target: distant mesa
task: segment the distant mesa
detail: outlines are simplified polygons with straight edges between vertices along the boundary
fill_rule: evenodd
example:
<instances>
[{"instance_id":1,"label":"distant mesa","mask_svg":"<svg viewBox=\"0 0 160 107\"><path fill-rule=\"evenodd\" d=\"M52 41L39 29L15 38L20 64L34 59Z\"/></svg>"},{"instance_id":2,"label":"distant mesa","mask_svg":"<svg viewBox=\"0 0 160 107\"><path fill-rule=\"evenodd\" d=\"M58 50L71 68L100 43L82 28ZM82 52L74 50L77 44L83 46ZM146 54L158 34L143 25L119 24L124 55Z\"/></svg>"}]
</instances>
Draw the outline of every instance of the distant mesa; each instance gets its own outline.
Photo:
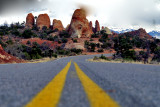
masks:
<instances>
[{"instance_id":1,"label":"distant mesa","mask_svg":"<svg viewBox=\"0 0 160 107\"><path fill-rule=\"evenodd\" d=\"M145 29L141 28L139 29L134 31L128 32L126 33L128 33L132 36L136 35L140 37L141 38L150 38L151 40L152 36L147 33Z\"/></svg>"},{"instance_id":2,"label":"distant mesa","mask_svg":"<svg viewBox=\"0 0 160 107\"><path fill-rule=\"evenodd\" d=\"M39 29L42 30L42 29L45 25L49 30L50 26L50 19L48 15L49 14L40 14L37 19L36 24Z\"/></svg>"},{"instance_id":3,"label":"distant mesa","mask_svg":"<svg viewBox=\"0 0 160 107\"><path fill-rule=\"evenodd\" d=\"M90 27L89 23L86 17L86 13L85 10L81 9L76 9L74 12L73 16L72 17L70 25L68 31L71 36L71 37L75 38L76 37L81 38L82 36L82 38L86 37L90 37L92 33L93 33L91 28Z\"/></svg>"},{"instance_id":4,"label":"distant mesa","mask_svg":"<svg viewBox=\"0 0 160 107\"><path fill-rule=\"evenodd\" d=\"M35 23L35 21L34 17L32 13L29 13L26 18L26 23L25 28L32 29Z\"/></svg>"},{"instance_id":5,"label":"distant mesa","mask_svg":"<svg viewBox=\"0 0 160 107\"><path fill-rule=\"evenodd\" d=\"M54 19L53 22L53 30L58 29L60 31L64 30L64 28L62 22L59 20Z\"/></svg>"}]
</instances>

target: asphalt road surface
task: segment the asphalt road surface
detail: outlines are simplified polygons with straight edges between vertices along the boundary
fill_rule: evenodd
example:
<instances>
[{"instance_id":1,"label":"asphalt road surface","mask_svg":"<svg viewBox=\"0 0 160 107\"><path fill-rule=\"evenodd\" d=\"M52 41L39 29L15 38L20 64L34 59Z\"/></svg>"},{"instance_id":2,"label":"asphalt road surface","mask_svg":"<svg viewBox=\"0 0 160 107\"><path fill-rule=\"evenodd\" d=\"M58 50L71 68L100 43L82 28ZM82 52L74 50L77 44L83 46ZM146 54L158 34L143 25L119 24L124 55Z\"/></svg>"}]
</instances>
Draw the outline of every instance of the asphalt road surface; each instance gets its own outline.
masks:
<instances>
[{"instance_id":1,"label":"asphalt road surface","mask_svg":"<svg viewBox=\"0 0 160 107\"><path fill-rule=\"evenodd\" d=\"M43 63L25 64L4 64L0 65L0 107L52 107L56 106L61 107L124 107L160 107L160 66L154 65L140 65L136 64L114 63L90 62L85 60L94 57L91 55L89 56L79 56L73 57L63 58L53 61Z\"/></svg>"}]
</instances>

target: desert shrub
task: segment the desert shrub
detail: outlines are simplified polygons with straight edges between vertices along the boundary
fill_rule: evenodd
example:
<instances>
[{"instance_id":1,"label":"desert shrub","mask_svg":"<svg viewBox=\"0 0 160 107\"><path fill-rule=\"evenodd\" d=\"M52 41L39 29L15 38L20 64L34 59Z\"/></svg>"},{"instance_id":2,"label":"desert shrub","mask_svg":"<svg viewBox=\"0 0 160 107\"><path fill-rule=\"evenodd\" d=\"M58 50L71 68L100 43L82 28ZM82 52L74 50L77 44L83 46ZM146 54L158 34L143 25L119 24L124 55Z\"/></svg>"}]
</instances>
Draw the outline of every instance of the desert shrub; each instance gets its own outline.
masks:
<instances>
[{"instance_id":1,"label":"desert shrub","mask_svg":"<svg viewBox=\"0 0 160 107\"><path fill-rule=\"evenodd\" d=\"M69 41L65 38L62 38L62 43L67 43Z\"/></svg>"},{"instance_id":2,"label":"desert shrub","mask_svg":"<svg viewBox=\"0 0 160 107\"><path fill-rule=\"evenodd\" d=\"M54 53L51 55L56 58L58 57L58 55Z\"/></svg>"},{"instance_id":3,"label":"desert shrub","mask_svg":"<svg viewBox=\"0 0 160 107\"><path fill-rule=\"evenodd\" d=\"M101 48L103 48L103 49L111 47L111 44L107 42L104 42L102 46L101 44Z\"/></svg>"},{"instance_id":4,"label":"desert shrub","mask_svg":"<svg viewBox=\"0 0 160 107\"><path fill-rule=\"evenodd\" d=\"M42 39L46 39L47 37L47 33L44 32L40 34L40 38Z\"/></svg>"},{"instance_id":5,"label":"desert shrub","mask_svg":"<svg viewBox=\"0 0 160 107\"><path fill-rule=\"evenodd\" d=\"M57 50L57 54L64 55L69 55L70 53L70 51L69 50L59 49L61 50Z\"/></svg>"},{"instance_id":6,"label":"desert shrub","mask_svg":"<svg viewBox=\"0 0 160 107\"><path fill-rule=\"evenodd\" d=\"M47 26L43 26L42 29L44 31L48 30L47 29Z\"/></svg>"},{"instance_id":7,"label":"desert shrub","mask_svg":"<svg viewBox=\"0 0 160 107\"><path fill-rule=\"evenodd\" d=\"M11 32L13 35L21 37L19 36L21 36L20 32L16 29L13 29Z\"/></svg>"},{"instance_id":8,"label":"desert shrub","mask_svg":"<svg viewBox=\"0 0 160 107\"><path fill-rule=\"evenodd\" d=\"M96 44L94 43L90 43L91 48L90 49L91 52L94 52L95 50Z\"/></svg>"},{"instance_id":9,"label":"desert shrub","mask_svg":"<svg viewBox=\"0 0 160 107\"><path fill-rule=\"evenodd\" d=\"M91 37L90 41L94 41Z\"/></svg>"},{"instance_id":10,"label":"desert shrub","mask_svg":"<svg viewBox=\"0 0 160 107\"><path fill-rule=\"evenodd\" d=\"M81 52L84 50L80 49L73 48L72 50L71 48L71 52L73 52L77 54L83 53Z\"/></svg>"},{"instance_id":11,"label":"desert shrub","mask_svg":"<svg viewBox=\"0 0 160 107\"><path fill-rule=\"evenodd\" d=\"M84 42L85 47L88 47L89 43L90 45L89 41L85 40L85 44Z\"/></svg>"},{"instance_id":12,"label":"desert shrub","mask_svg":"<svg viewBox=\"0 0 160 107\"><path fill-rule=\"evenodd\" d=\"M76 43L77 43L77 39L73 39L73 42Z\"/></svg>"},{"instance_id":13,"label":"desert shrub","mask_svg":"<svg viewBox=\"0 0 160 107\"><path fill-rule=\"evenodd\" d=\"M157 47L154 52L154 56L152 60L160 62L160 47Z\"/></svg>"},{"instance_id":14,"label":"desert shrub","mask_svg":"<svg viewBox=\"0 0 160 107\"><path fill-rule=\"evenodd\" d=\"M62 38L69 38L70 36L68 32L64 30L60 32L59 36Z\"/></svg>"},{"instance_id":15,"label":"desert shrub","mask_svg":"<svg viewBox=\"0 0 160 107\"><path fill-rule=\"evenodd\" d=\"M93 34L92 33L91 38L99 38L99 35L97 34Z\"/></svg>"},{"instance_id":16,"label":"desert shrub","mask_svg":"<svg viewBox=\"0 0 160 107\"><path fill-rule=\"evenodd\" d=\"M26 44L28 45L31 45L31 42L29 41L28 40Z\"/></svg>"},{"instance_id":17,"label":"desert shrub","mask_svg":"<svg viewBox=\"0 0 160 107\"><path fill-rule=\"evenodd\" d=\"M97 60L99 58L96 56L94 56L93 60Z\"/></svg>"},{"instance_id":18,"label":"desert shrub","mask_svg":"<svg viewBox=\"0 0 160 107\"><path fill-rule=\"evenodd\" d=\"M108 34L104 33L99 40L101 42L106 42L108 38Z\"/></svg>"},{"instance_id":19,"label":"desert shrub","mask_svg":"<svg viewBox=\"0 0 160 107\"><path fill-rule=\"evenodd\" d=\"M40 31L39 30L38 28L37 25L34 25L32 28L32 30Z\"/></svg>"},{"instance_id":20,"label":"desert shrub","mask_svg":"<svg viewBox=\"0 0 160 107\"><path fill-rule=\"evenodd\" d=\"M136 60L136 54L134 50L129 50L122 53L122 58L134 60Z\"/></svg>"},{"instance_id":21,"label":"desert shrub","mask_svg":"<svg viewBox=\"0 0 160 107\"><path fill-rule=\"evenodd\" d=\"M12 39L8 39L10 40L6 41L7 44L12 45L13 43Z\"/></svg>"},{"instance_id":22,"label":"desert shrub","mask_svg":"<svg viewBox=\"0 0 160 107\"><path fill-rule=\"evenodd\" d=\"M5 43L0 40L0 44L4 49L7 45Z\"/></svg>"},{"instance_id":23,"label":"desert shrub","mask_svg":"<svg viewBox=\"0 0 160 107\"><path fill-rule=\"evenodd\" d=\"M22 37L27 38L25 39L33 37L37 37L38 36L29 29L25 30L22 34Z\"/></svg>"},{"instance_id":24,"label":"desert shrub","mask_svg":"<svg viewBox=\"0 0 160 107\"><path fill-rule=\"evenodd\" d=\"M62 43L59 39L58 42L60 45Z\"/></svg>"},{"instance_id":25,"label":"desert shrub","mask_svg":"<svg viewBox=\"0 0 160 107\"><path fill-rule=\"evenodd\" d=\"M47 40L54 41L55 40L53 36L49 36L47 39Z\"/></svg>"},{"instance_id":26,"label":"desert shrub","mask_svg":"<svg viewBox=\"0 0 160 107\"><path fill-rule=\"evenodd\" d=\"M98 52L104 52L104 50L102 49L98 49Z\"/></svg>"},{"instance_id":27,"label":"desert shrub","mask_svg":"<svg viewBox=\"0 0 160 107\"><path fill-rule=\"evenodd\" d=\"M102 54L99 58L102 59L107 60L111 60Z\"/></svg>"}]
</instances>

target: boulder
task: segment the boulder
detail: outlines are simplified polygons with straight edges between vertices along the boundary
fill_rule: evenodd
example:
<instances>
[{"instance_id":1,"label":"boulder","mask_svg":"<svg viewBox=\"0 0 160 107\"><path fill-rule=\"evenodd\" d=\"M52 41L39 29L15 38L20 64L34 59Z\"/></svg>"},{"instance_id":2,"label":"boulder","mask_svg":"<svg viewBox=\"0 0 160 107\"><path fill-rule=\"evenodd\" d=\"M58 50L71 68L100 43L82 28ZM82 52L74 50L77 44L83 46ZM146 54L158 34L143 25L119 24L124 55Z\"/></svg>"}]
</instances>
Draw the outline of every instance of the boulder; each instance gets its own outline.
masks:
<instances>
[{"instance_id":1,"label":"boulder","mask_svg":"<svg viewBox=\"0 0 160 107\"><path fill-rule=\"evenodd\" d=\"M86 38L90 37L93 32L92 31L90 28L89 23L86 17L86 11L83 9L76 9L74 12L73 16L72 17L70 25L68 31L72 38L78 37L79 38L83 37L81 38L85 38L88 37Z\"/></svg>"},{"instance_id":2,"label":"boulder","mask_svg":"<svg viewBox=\"0 0 160 107\"><path fill-rule=\"evenodd\" d=\"M45 25L47 28L50 28L50 19L48 15L49 14L40 14L37 19L36 24L39 29L42 30L42 29Z\"/></svg>"},{"instance_id":3,"label":"boulder","mask_svg":"<svg viewBox=\"0 0 160 107\"><path fill-rule=\"evenodd\" d=\"M30 29L32 29L35 23L35 21L34 17L32 13L29 13L26 18L26 23L25 28Z\"/></svg>"},{"instance_id":4,"label":"boulder","mask_svg":"<svg viewBox=\"0 0 160 107\"><path fill-rule=\"evenodd\" d=\"M61 21L59 20L54 19L53 22L53 30L58 29L60 31L64 30L64 28Z\"/></svg>"}]
</instances>

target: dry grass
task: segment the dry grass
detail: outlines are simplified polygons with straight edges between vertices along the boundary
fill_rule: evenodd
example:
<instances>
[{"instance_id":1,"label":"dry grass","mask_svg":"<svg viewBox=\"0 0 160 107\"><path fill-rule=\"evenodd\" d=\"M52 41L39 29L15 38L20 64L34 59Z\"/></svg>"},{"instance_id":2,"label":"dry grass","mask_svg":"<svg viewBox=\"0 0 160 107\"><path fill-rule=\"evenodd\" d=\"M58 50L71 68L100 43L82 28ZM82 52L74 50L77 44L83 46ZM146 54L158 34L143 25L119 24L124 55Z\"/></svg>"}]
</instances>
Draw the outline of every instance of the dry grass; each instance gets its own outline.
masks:
<instances>
[{"instance_id":1,"label":"dry grass","mask_svg":"<svg viewBox=\"0 0 160 107\"><path fill-rule=\"evenodd\" d=\"M45 62L52 61L58 58L51 57L53 58L51 58L47 57L45 58L33 60L29 60L25 62L28 63L40 63Z\"/></svg>"},{"instance_id":2,"label":"dry grass","mask_svg":"<svg viewBox=\"0 0 160 107\"><path fill-rule=\"evenodd\" d=\"M103 62L116 63L126 63L139 64L144 64L144 62L133 61L129 61L115 60L109 60L101 59L97 58L99 59L89 59L86 61L95 62ZM150 62L144 65L160 65L160 63L155 64L151 64Z\"/></svg>"}]
</instances>

